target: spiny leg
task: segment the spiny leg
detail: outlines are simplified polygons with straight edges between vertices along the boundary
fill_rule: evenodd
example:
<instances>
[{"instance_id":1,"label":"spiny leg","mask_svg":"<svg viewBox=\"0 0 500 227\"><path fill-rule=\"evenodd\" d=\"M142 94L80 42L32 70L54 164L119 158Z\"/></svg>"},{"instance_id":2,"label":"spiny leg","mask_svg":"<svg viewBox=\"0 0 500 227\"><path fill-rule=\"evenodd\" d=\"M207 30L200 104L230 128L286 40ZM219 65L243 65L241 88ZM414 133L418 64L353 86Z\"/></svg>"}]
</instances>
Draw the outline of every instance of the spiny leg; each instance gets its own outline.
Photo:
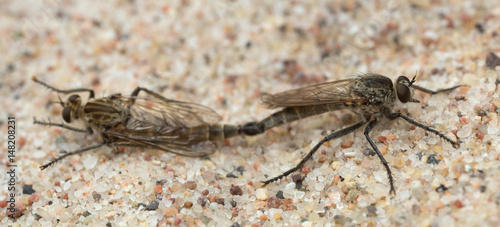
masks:
<instances>
[{"instance_id":1,"label":"spiny leg","mask_svg":"<svg viewBox=\"0 0 500 227\"><path fill-rule=\"evenodd\" d=\"M389 166L387 162L378 148L374 143L369 136L369 132L377 125L378 121L376 120L371 120L367 125L364 130L364 134L371 146L375 151L377 155L386 169L387 172L390 185L390 193L391 193L395 194L395 190L393 180L392 174Z\"/></svg>"},{"instance_id":2,"label":"spiny leg","mask_svg":"<svg viewBox=\"0 0 500 227\"><path fill-rule=\"evenodd\" d=\"M33 123L36 124L47 126L54 126L63 128L68 129L73 131L85 133L92 134L93 132L92 128L89 127L88 129L82 129L70 126L63 123L55 123L48 121L50 122L38 121L34 116L33 121L34 119Z\"/></svg>"},{"instance_id":3,"label":"spiny leg","mask_svg":"<svg viewBox=\"0 0 500 227\"><path fill-rule=\"evenodd\" d=\"M89 99L94 98L94 92L92 89L82 88L74 89L62 90L49 85L39 80L34 76L32 78L33 81L42 85L56 92L65 94L81 92L89 92Z\"/></svg>"},{"instance_id":4,"label":"spiny leg","mask_svg":"<svg viewBox=\"0 0 500 227\"><path fill-rule=\"evenodd\" d=\"M465 85L458 85L453 87L442 89L438 89L440 90L433 91L429 89L421 87L417 85L412 84L411 87L417 90L419 90L426 93L431 94L436 94L444 92L447 92L463 86Z\"/></svg>"},{"instance_id":5,"label":"spiny leg","mask_svg":"<svg viewBox=\"0 0 500 227\"><path fill-rule=\"evenodd\" d=\"M263 186L281 179L300 169L313 155L322 145L324 143L331 140L336 139L353 132L361 127L366 122L362 121L361 121L357 123L346 128L344 128L338 131L336 131L328 135L315 145L299 163L294 167L285 172L278 176L262 182Z\"/></svg>"},{"instance_id":6,"label":"spiny leg","mask_svg":"<svg viewBox=\"0 0 500 227\"><path fill-rule=\"evenodd\" d=\"M40 167L41 170L43 170L47 168L57 162L69 156L80 153L90 150L98 148L106 144L104 143L100 143L102 144L98 144L85 147L79 149L71 152L68 152L62 151L63 155L60 156L52 160L48 163L41 166Z\"/></svg>"},{"instance_id":7,"label":"spiny leg","mask_svg":"<svg viewBox=\"0 0 500 227\"><path fill-rule=\"evenodd\" d=\"M154 97L168 102L173 101L164 97L158 93L155 92L145 88L139 87L137 87L132 93L131 95L132 99L132 105L135 101L135 97L137 97L139 92L142 91L143 91L150 95Z\"/></svg>"},{"instance_id":8,"label":"spiny leg","mask_svg":"<svg viewBox=\"0 0 500 227\"><path fill-rule=\"evenodd\" d=\"M453 147L457 148L460 146L460 142L456 142L447 137L443 134L436 130L430 127L416 121L412 119L405 115L398 112L393 112L395 113L389 113L385 116L391 120L394 120L398 118L402 118L411 124L412 124L434 134L435 134L448 142L453 145Z\"/></svg>"}]
</instances>

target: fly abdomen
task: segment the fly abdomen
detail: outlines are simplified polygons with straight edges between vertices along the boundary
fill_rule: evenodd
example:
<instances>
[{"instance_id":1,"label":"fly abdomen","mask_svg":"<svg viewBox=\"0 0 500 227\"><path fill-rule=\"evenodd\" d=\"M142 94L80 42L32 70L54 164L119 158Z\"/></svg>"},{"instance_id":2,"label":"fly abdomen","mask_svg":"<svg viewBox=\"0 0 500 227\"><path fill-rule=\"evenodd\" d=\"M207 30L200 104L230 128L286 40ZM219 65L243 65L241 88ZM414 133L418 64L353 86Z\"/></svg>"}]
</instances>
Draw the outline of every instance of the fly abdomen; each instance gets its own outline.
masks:
<instances>
[{"instance_id":1,"label":"fly abdomen","mask_svg":"<svg viewBox=\"0 0 500 227\"><path fill-rule=\"evenodd\" d=\"M270 116L259 122L250 122L243 125L238 126L239 134L252 136L263 133L267 130L290 122L331 111L338 110L344 108L344 104L325 104L321 105L301 106L291 107L287 107L280 111L274 113Z\"/></svg>"},{"instance_id":2,"label":"fly abdomen","mask_svg":"<svg viewBox=\"0 0 500 227\"><path fill-rule=\"evenodd\" d=\"M216 125L208 126L208 139L211 141L223 140L226 139L240 135L238 128L238 126L225 124L224 125L218 124Z\"/></svg>"}]
</instances>

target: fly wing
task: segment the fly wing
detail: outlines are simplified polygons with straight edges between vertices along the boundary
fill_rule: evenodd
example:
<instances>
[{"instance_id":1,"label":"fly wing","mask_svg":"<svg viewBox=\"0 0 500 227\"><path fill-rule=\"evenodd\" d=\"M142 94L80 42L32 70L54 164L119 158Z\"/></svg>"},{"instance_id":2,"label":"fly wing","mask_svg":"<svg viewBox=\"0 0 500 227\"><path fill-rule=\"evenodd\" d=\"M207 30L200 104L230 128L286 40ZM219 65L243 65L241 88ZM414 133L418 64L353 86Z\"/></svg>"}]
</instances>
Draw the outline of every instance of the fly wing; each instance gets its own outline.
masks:
<instances>
[{"instance_id":1,"label":"fly wing","mask_svg":"<svg viewBox=\"0 0 500 227\"><path fill-rule=\"evenodd\" d=\"M185 156L202 156L210 154L214 152L215 146L212 142L208 140L207 133L208 126L218 123L222 119L219 115L211 109L205 106L198 104L148 96L128 97L119 96L114 98L120 100L123 104L129 108L129 115L126 122L121 127L117 127L105 130L102 133L113 139L112 144L118 146L143 146L150 147Z\"/></svg>"},{"instance_id":2,"label":"fly wing","mask_svg":"<svg viewBox=\"0 0 500 227\"><path fill-rule=\"evenodd\" d=\"M130 108L130 118L127 128L134 128L134 122L143 127L152 126L165 126L173 128L187 128L205 125L213 125L219 122L221 118L215 111L205 106L194 103L184 102L173 100L138 96L140 97L133 97L123 98L127 103L131 103L132 98L136 101L132 104L128 104Z\"/></svg>"},{"instance_id":3,"label":"fly wing","mask_svg":"<svg viewBox=\"0 0 500 227\"><path fill-rule=\"evenodd\" d=\"M351 87L356 80L357 79L348 79L344 80L341 80L313 85L292 90L290 90L275 94L262 94L261 99L268 108L302 106L326 104L340 102L364 102L365 98L355 94L356 93L351 92Z\"/></svg>"},{"instance_id":4,"label":"fly wing","mask_svg":"<svg viewBox=\"0 0 500 227\"><path fill-rule=\"evenodd\" d=\"M189 133L186 128L164 128L163 130L149 129L135 129L123 128L121 129L112 129L102 132L115 140L112 145L119 146L149 147L184 156L197 157L208 155L214 153L216 147L214 143L198 135Z\"/></svg>"}]
</instances>

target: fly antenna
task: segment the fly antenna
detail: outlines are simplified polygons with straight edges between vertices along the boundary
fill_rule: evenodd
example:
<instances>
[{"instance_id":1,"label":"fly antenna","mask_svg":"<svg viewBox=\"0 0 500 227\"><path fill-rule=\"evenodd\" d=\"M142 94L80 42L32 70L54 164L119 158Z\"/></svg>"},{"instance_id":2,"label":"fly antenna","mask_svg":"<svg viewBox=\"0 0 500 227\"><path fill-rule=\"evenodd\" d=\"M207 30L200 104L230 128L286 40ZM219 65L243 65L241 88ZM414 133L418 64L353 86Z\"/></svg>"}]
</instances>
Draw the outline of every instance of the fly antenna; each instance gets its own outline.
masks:
<instances>
[{"instance_id":1,"label":"fly antenna","mask_svg":"<svg viewBox=\"0 0 500 227\"><path fill-rule=\"evenodd\" d=\"M62 100L58 94L59 104L60 104L64 107L65 106L63 101Z\"/></svg>"},{"instance_id":2,"label":"fly antenna","mask_svg":"<svg viewBox=\"0 0 500 227\"><path fill-rule=\"evenodd\" d=\"M416 80L416 76L418 72L418 70L416 70L416 72L414 76L410 82L409 86L411 86Z\"/></svg>"}]
</instances>

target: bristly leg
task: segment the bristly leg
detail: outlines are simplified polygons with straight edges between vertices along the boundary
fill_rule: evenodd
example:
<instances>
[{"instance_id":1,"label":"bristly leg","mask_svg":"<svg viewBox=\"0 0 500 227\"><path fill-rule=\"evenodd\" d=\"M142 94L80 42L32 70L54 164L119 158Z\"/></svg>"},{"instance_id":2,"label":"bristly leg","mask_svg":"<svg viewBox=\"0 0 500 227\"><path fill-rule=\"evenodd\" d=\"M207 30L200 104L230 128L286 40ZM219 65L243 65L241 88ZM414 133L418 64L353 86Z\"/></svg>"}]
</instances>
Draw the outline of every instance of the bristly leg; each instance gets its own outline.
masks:
<instances>
[{"instance_id":1,"label":"bristly leg","mask_svg":"<svg viewBox=\"0 0 500 227\"><path fill-rule=\"evenodd\" d=\"M416 121L412 119L405 115L398 112L393 112L395 113L386 113L385 116L391 120L394 120L398 118L402 118L411 124L412 124L436 135L448 142L454 147L457 148L460 146L460 141L456 142L446 136L440 132L430 127Z\"/></svg>"},{"instance_id":2,"label":"bristly leg","mask_svg":"<svg viewBox=\"0 0 500 227\"><path fill-rule=\"evenodd\" d=\"M441 89L435 91L429 90L431 89L424 88L420 86L412 84L411 87L417 90L419 90L426 93L431 94L436 94L444 92L447 92L463 86L465 85L457 85L449 88Z\"/></svg>"},{"instance_id":3,"label":"bristly leg","mask_svg":"<svg viewBox=\"0 0 500 227\"><path fill-rule=\"evenodd\" d=\"M285 177L298 170L305 164L322 145L322 144L331 140L339 138L353 132L358 129L363 125L365 124L364 120L359 122L346 128L344 128L338 131L335 131L324 138L316 144L296 166L283 173L278 176L265 181L262 181L263 185L264 186L265 186L270 183L277 181L284 177Z\"/></svg>"},{"instance_id":4,"label":"bristly leg","mask_svg":"<svg viewBox=\"0 0 500 227\"><path fill-rule=\"evenodd\" d=\"M63 123L55 123L51 122L39 121L34 117L33 118L33 123L36 124L47 126L52 126L59 127L74 131L79 132L91 134L93 134L93 132L92 128L89 127L88 129L82 129L70 126Z\"/></svg>"},{"instance_id":5,"label":"bristly leg","mask_svg":"<svg viewBox=\"0 0 500 227\"><path fill-rule=\"evenodd\" d=\"M364 134L369 143L374 150L384 166L387 172L390 185L390 193L395 194L396 194L394 184L394 182L390 168L387 162L378 148L369 136L369 132L377 125L378 121L376 120L371 120L367 125L364 130Z\"/></svg>"},{"instance_id":6,"label":"bristly leg","mask_svg":"<svg viewBox=\"0 0 500 227\"><path fill-rule=\"evenodd\" d=\"M74 89L62 90L49 85L39 80L34 76L32 78L33 81L42 85L56 92L65 94L81 92L89 92L89 99L94 98L94 92L92 89L82 88Z\"/></svg>"},{"instance_id":7,"label":"bristly leg","mask_svg":"<svg viewBox=\"0 0 500 227\"><path fill-rule=\"evenodd\" d=\"M80 153L90 150L98 148L106 144L104 143L100 143L102 144L98 144L85 147L79 149L71 152L61 151L62 155L54 159L53 159L48 163L41 166L40 167L41 170L43 170L47 168L57 162L69 156Z\"/></svg>"},{"instance_id":8,"label":"bristly leg","mask_svg":"<svg viewBox=\"0 0 500 227\"><path fill-rule=\"evenodd\" d=\"M132 99L132 103L131 104L135 103L135 99L138 95L140 91L143 91L147 93L147 94L152 96L158 99L168 102L173 101L166 98L161 95L160 94L145 88L140 87L136 87L132 93L131 95Z\"/></svg>"}]
</instances>

